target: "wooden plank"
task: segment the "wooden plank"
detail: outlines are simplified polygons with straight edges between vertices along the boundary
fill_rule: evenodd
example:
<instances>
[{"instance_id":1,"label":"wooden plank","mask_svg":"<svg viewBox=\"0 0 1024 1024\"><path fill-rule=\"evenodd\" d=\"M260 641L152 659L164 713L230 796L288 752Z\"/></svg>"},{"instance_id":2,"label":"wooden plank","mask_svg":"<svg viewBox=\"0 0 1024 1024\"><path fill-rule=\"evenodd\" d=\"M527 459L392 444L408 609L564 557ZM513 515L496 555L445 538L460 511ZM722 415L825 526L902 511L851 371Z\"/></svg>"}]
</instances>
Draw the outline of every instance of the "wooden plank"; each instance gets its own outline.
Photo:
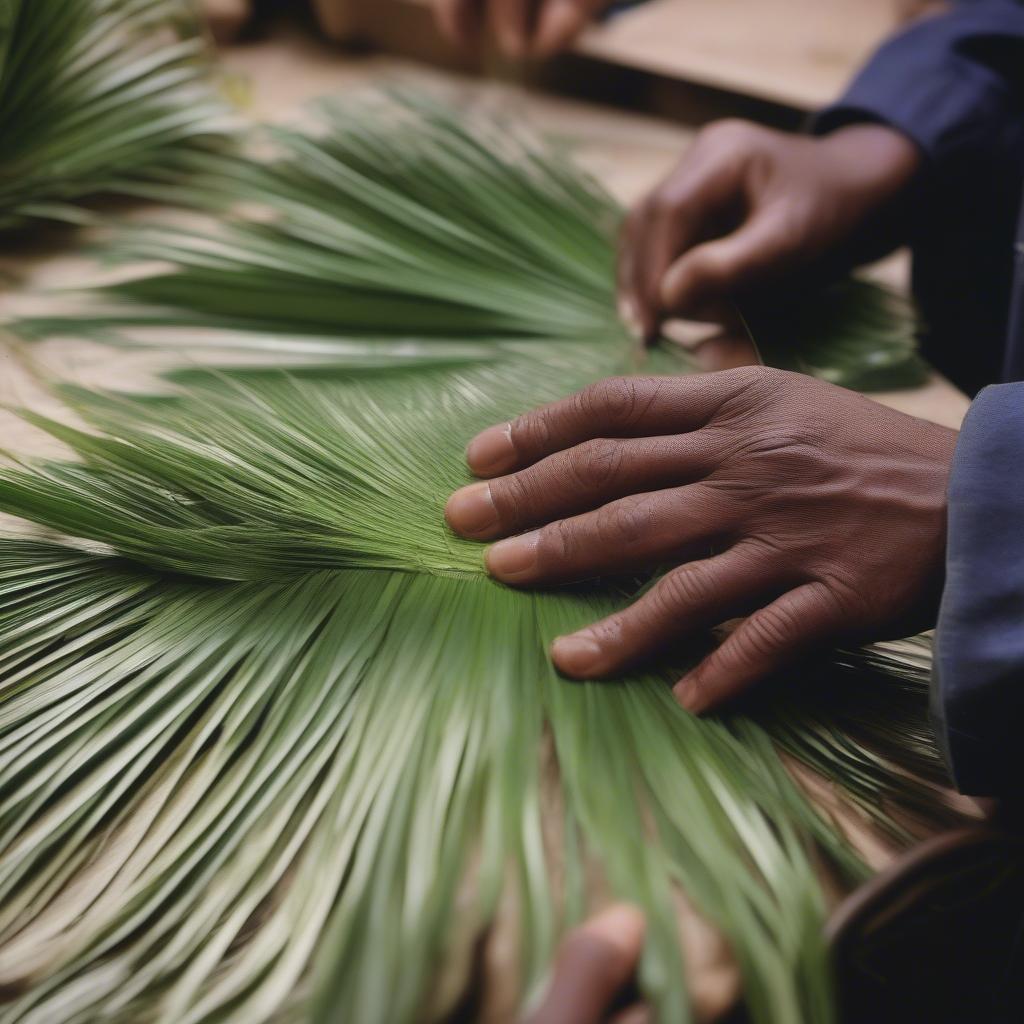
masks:
<instances>
[{"instance_id":1,"label":"wooden plank","mask_svg":"<svg viewBox=\"0 0 1024 1024\"><path fill-rule=\"evenodd\" d=\"M822 106L835 97L871 52L904 19L915 0L649 0L586 30L572 52L607 64L725 90L807 111ZM413 8L429 6L430 0L318 0L325 9L341 4L364 32L381 45L444 63L465 63L465 58L436 43L436 29Z\"/></svg>"},{"instance_id":2,"label":"wooden plank","mask_svg":"<svg viewBox=\"0 0 1024 1024\"><path fill-rule=\"evenodd\" d=\"M814 109L831 101L877 45L899 23L893 0L652 0L586 32L576 47L579 53L608 62L728 90L808 110Z\"/></svg>"}]
</instances>

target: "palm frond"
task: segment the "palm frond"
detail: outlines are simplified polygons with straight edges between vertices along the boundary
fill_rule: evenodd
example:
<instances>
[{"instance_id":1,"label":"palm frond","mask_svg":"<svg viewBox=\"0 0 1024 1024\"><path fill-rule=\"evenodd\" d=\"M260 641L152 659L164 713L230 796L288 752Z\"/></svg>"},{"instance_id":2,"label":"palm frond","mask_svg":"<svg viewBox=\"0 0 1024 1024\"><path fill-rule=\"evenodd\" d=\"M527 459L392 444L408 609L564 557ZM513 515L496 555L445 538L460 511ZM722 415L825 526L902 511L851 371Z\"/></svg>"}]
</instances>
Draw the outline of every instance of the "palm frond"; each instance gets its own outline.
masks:
<instances>
[{"instance_id":1,"label":"palm frond","mask_svg":"<svg viewBox=\"0 0 1024 1024\"><path fill-rule=\"evenodd\" d=\"M34 216L76 219L67 204L82 197L129 191L136 183L174 174L182 154L224 134L228 126L227 111L211 90L203 57L204 45L188 0L6 0L0 14L0 227Z\"/></svg>"},{"instance_id":2,"label":"palm frond","mask_svg":"<svg viewBox=\"0 0 1024 1024\"><path fill-rule=\"evenodd\" d=\"M612 894L639 902L652 922L640 981L665 1021L693 1019L673 898L680 890L725 937L743 972L745 999L759 1024L834 1019L823 919L828 908L820 868L852 886L867 872L835 823L819 812L788 774L780 745L844 787L905 843L935 768L916 683L889 699L885 654L874 653L876 721L842 700L794 701L783 686L751 715L699 721L676 706L661 674L579 685L557 678L544 654L551 639L621 605L626 596L613 582L538 594L512 592L485 577L479 549L444 529L443 501L466 478L461 446L478 428L637 362L612 306L608 225L615 207L540 147L413 102L380 114L334 107L324 137L279 134L283 157L264 166L215 155L188 158L197 182L174 193L196 207L244 200L262 212L239 212L222 231L126 231L112 249L117 261L159 258L174 268L112 286L86 300L92 310L15 325L26 337L209 327L261 353L257 365L193 365L166 375L142 395L59 388L78 425L24 413L68 447L66 460L14 461L0 472L0 510L41 527L48 539L0 541L0 963L1 1021L330 1021L390 1024L443 1017L466 989L477 943L517 921L501 968L526 1003L543 980L559 933L588 910L596 865ZM887 770L900 760L888 713L919 738L905 778ZM813 670L832 685L859 654ZM670 351L656 351L644 369L678 369Z\"/></svg>"},{"instance_id":3,"label":"palm frond","mask_svg":"<svg viewBox=\"0 0 1024 1024\"><path fill-rule=\"evenodd\" d=\"M519 127L455 111L436 100L399 91L349 103L323 102L319 136L280 128L267 130L277 160L248 161L232 156L197 154L188 159L189 181L171 193L181 204L218 213L208 228L133 227L103 245L104 259L130 267L158 263L167 269L136 274L92 293L82 310L23 321L18 328L27 337L66 332L110 337L111 332L157 328L184 327L344 339L345 343L424 341L574 340L624 349L624 334L613 309L614 237L622 212L595 182L566 170L560 157ZM757 341L767 361L863 389L907 386L922 381L922 366L915 353L914 318L906 304L870 282L846 281L806 298L804 305L757 327ZM240 203L240 212L224 224L223 210ZM656 355L653 369L673 364Z\"/></svg>"}]
</instances>

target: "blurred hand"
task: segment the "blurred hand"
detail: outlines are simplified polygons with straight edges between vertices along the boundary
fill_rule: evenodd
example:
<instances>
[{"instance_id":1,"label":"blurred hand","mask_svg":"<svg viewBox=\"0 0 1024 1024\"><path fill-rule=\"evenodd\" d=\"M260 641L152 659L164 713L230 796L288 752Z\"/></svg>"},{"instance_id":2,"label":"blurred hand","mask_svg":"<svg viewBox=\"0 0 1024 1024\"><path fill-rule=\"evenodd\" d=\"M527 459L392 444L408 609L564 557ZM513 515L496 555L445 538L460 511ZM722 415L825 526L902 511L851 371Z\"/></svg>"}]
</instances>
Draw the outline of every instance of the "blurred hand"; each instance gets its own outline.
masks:
<instances>
[{"instance_id":1,"label":"blurred hand","mask_svg":"<svg viewBox=\"0 0 1024 1024\"><path fill-rule=\"evenodd\" d=\"M466 48L478 45L486 27L490 27L501 51L510 58L517 59L549 57L566 48L584 29L593 15L606 4L608 0L432 0L438 24L443 34L454 44Z\"/></svg>"},{"instance_id":2,"label":"blurred hand","mask_svg":"<svg viewBox=\"0 0 1024 1024\"><path fill-rule=\"evenodd\" d=\"M218 43L225 44L233 41L252 15L252 0L201 0L200 6L210 26L211 32Z\"/></svg>"},{"instance_id":3,"label":"blurred hand","mask_svg":"<svg viewBox=\"0 0 1024 1024\"><path fill-rule=\"evenodd\" d=\"M528 1024L603 1024L608 1020L611 1007L616 998L633 977L643 948L645 925L640 911L630 905L620 904L608 908L569 934L560 949L551 984L540 1008L528 1018ZM611 1016L611 1024L648 1024L650 1018L645 1008L636 1006Z\"/></svg>"},{"instance_id":4,"label":"blurred hand","mask_svg":"<svg viewBox=\"0 0 1024 1024\"><path fill-rule=\"evenodd\" d=\"M741 616L750 616L674 688L679 701L696 713L734 694L808 650L835 641L907 635L934 623L943 574L947 480L957 432L888 409L854 393L799 374L759 367L684 377L614 378L477 435L466 451L471 471L490 480L463 488L449 499L445 516L461 536L484 540L528 532L492 546L485 557L490 574L513 586L548 585L647 568L675 566L630 607L553 644L552 656L559 670L578 679L611 676L687 634Z\"/></svg>"},{"instance_id":5,"label":"blurred hand","mask_svg":"<svg viewBox=\"0 0 1024 1024\"><path fill-rule=\"evenodd\" d=\"M663 321L672 316L723 321L730 299L772 283L825 257L849 265L882 252L859 252L886 211L913 179L921 160L915 145L898 131L879 125L853 125L821 138L794 135L730 119L704 128L670 176L633 210L624 225L619 258L619 291L623 315L648 341L656 337Z\"/></svg>"}]
</instances>

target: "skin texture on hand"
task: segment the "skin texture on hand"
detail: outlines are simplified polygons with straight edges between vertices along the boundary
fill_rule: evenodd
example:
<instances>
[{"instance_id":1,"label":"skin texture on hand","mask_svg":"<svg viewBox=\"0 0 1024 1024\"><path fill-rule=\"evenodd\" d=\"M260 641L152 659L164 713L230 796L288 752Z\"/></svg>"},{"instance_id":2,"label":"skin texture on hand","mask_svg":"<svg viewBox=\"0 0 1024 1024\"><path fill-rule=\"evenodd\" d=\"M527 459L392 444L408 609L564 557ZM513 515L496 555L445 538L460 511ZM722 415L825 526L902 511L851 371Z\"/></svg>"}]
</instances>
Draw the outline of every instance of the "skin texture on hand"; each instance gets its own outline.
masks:
<instances>
[{"instance_id":1,"label":"skin texture on hand","mask_svg":"<svg viewBox=\"0 0 1024 1024\"><path fill-rule=\"evenodd\" d=\"M507 57L518 60L550 57L567 48L607 0L432 0L436 18L440 31L449 41L463 49L469 49L479 46L486 30L490 30L501 52Z\"/></svg>"},{"instance_id":2,"label":"skin texture on hand","mask_svg":"<svg viewBox=\"0 0 1024 1024\"><path fill-rule=\"evenodd\" d=\"M622 232L618 272L621 315L648 341L656 337L664 320L674 317L726 321L732 300L757 293L824 258L843 269L894 246L900 239L887 237L891 210L912 183L922 161L914 144L899 132L881 125L857 124L820 138L792 135L739 120L724 120L703 129L673 172L629 213ZM879 252L876 234L886 243Z\"/></svg>"},{"instance_id":3,"label":"skin texture on hand","mask_svg":"<svg viewBox=\"0 0 1024 1024\"><path fill-rule=\"evenodd\" d=\"M490 547L485 558L491 575L512 586L542 586L673 565L643 596L619 613L552 644L552 657L562 673L582 679L612 676L694 632L748 615L717 649L676 684L676 696L689 710L700 713L810 650L832 643L908 635L933 624L942 583L946 521L946 488L957 432L888 409L852 392L802 375L759 366L686 377L613 378L479 434L466 449L471 471L490 480L463 488L449 499L445 514L455 533L481 541L511 537Z\"/></svg>"},{"instance_id":4,"label":"skin texture on hand","mask_svg":"<svg viewBox=\"0 0 1024 1024\"><path fill-rule=\"evenodd\" d=\"M645 923L640 910L628 904L616 904L596 915L567 936L560 947L551 983L540 1007L527 1018L527 1024L601 1024L608 1020L609 1006L634 976L643 947ZM611 1018L610 1024L649 1024L651 1018L646 1008L634 1005Z\"/></svg>"}]
</instances>

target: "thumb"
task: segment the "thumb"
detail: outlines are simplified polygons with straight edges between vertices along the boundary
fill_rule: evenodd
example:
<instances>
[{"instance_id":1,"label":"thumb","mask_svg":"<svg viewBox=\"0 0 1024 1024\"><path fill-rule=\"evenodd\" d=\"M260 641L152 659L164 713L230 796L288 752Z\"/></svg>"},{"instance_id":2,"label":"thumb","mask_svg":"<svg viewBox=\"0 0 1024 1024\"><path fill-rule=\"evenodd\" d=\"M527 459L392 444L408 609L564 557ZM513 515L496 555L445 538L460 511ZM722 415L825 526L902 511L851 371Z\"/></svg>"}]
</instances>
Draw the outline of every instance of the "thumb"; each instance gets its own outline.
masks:
<instances>
[{"instance_id":1,"label":"thumb","mask_svg":"<svg viewBox=\"0 0 1024 1024\"><path fill-rule=\"evenodd\" d=\"M791 268L799 248L790 229L790 221L780 209L757 214L732 234L694 247L669 266L660 283L660 299L666 315L688 316L699 319L701 313L719 308L736 295L769 282Z\"/></svg>"},{"instance_id":2,"label":"thumb","mask_svg":"<svg viewBox=\"0 0 1024 1024\"><path fill-rule=\"evenodd\" d=\"M638 908L629 904L614 904L595 916L567 936L560 948L552 982L541 1006L528 1018L529 1024L598 1024L605 1019L615 996L629 981L635 971L642 952L645 928L643 915Z\"/></svg>"}]
</instances>

